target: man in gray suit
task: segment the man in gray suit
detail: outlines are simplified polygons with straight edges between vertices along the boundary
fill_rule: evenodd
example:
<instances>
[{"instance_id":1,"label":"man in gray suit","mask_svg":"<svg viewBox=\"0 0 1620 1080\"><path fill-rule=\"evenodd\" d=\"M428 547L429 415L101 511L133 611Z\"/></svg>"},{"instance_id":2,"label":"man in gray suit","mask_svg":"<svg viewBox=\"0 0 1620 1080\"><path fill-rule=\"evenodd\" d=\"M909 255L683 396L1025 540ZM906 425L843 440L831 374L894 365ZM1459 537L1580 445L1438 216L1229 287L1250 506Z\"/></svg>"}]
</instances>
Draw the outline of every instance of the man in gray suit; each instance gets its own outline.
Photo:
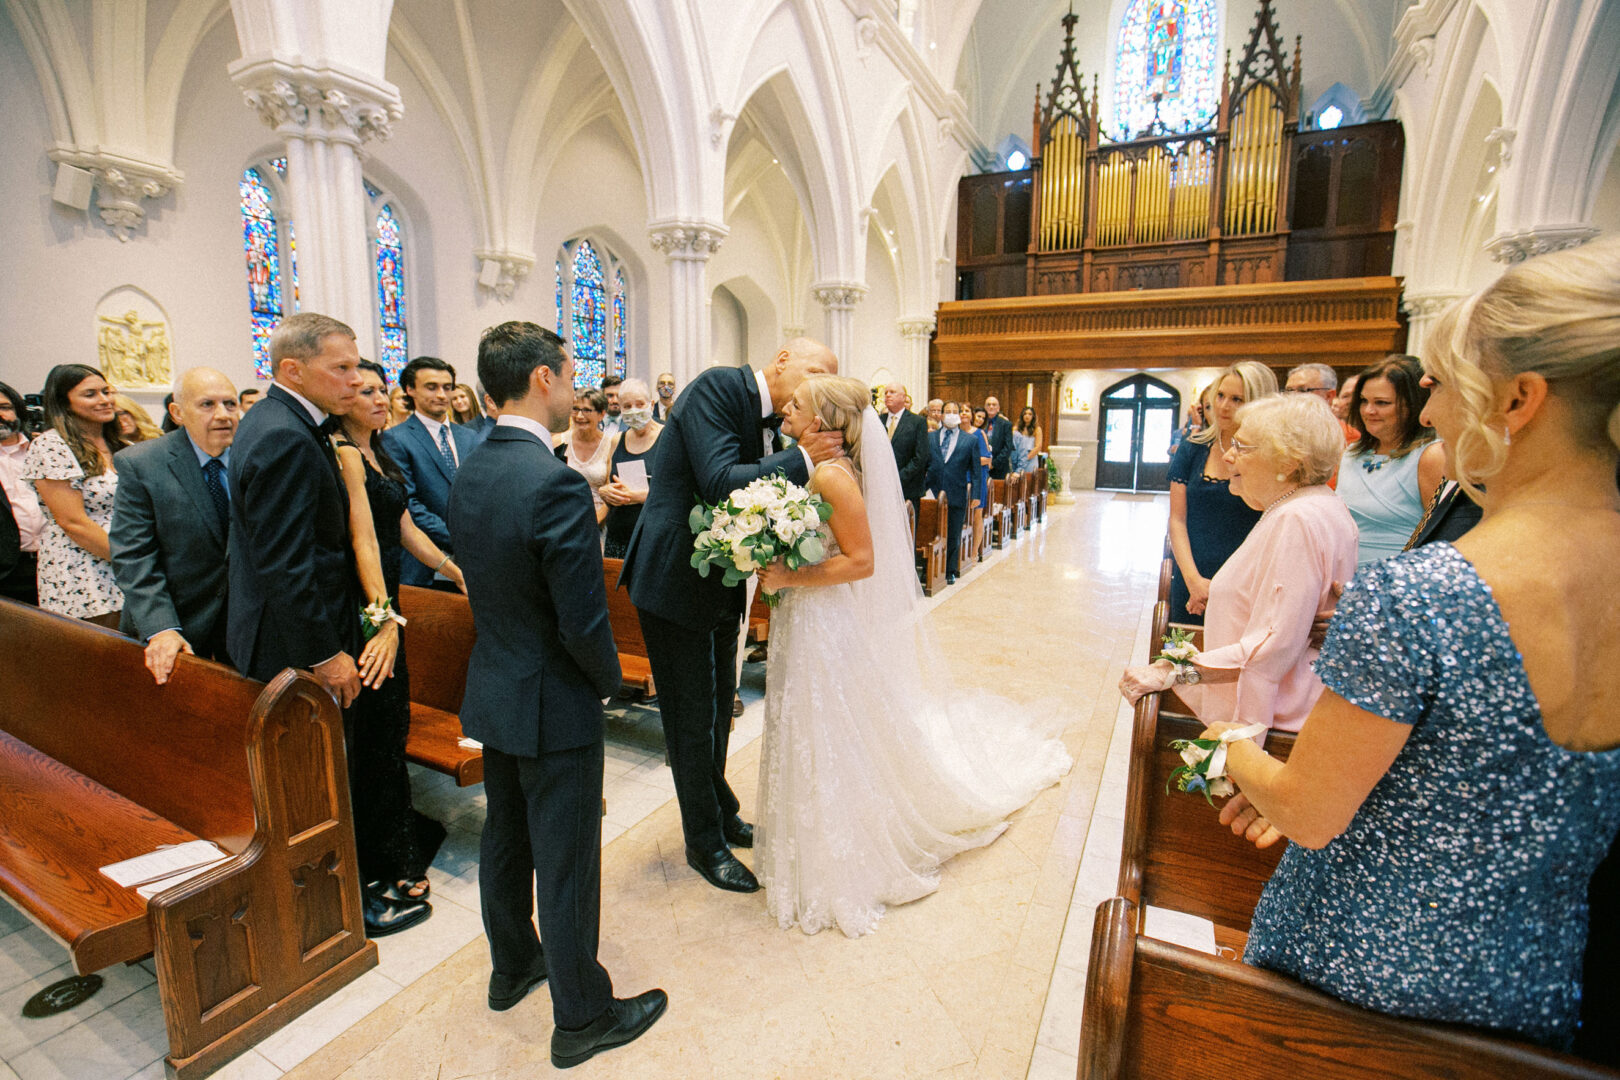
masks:
<instances>
[{"instance_id":1,"label":"man in gray suit","mask_svg":"<svg viewBox=\"0 0 1620 1080\"><path fill-rule=\"evenodd\" d=\"M228 463L239 417L237 392L225 375L211 369L197 368L184 372L177 381L169 414L181 427L163 437L129 447L116 457L119 480L109 538L114 573L126 599L119 629L146 643L146 665L160 686L168 680L180 652L228 662L225 650L229 516Z\"/></svg>"}]
</instances>

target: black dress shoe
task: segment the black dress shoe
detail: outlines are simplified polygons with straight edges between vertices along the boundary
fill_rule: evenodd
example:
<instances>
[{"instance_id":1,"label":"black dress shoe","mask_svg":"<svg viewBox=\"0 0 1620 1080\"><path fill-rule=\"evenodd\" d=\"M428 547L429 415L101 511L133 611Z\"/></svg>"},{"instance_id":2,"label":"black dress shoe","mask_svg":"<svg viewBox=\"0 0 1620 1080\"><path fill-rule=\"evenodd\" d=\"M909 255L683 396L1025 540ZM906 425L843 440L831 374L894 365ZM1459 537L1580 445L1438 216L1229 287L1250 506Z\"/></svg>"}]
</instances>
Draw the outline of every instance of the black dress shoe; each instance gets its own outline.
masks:
<instances>
[{"instance_id":1,"label":"black dress shoe","mask_svg":"<svg viewBox=\"0 0 1620 1080\"><path fill-rule=\"evenodd\" d=\"M362 911L364 927L368 938L378 938L402 931L423 921L431 915L432 907L427 900L391 900L384 890L367 887L362 889Z\"/></svg>"},{"instance_id":2,"label":"black dress shoe","mask_svg":"<svg viewBox=\"0 0 1620 1080\"><path fill-rule=\"evenodd\" d=\"M744 822L738 815L732 815L723 825L724 838L731 847L752 849L754 840L754 825Z\"/></svg>"},{"instance_id":3,"label":"black dress shoe","mask_svg":"<svg viewBox=\"0 0 1620 1080\"><path fill-rule=\"evenodd\" d=\"M522 976L512 976L493 971L489 981L488 994L488 1007L494 1011L507 1011L517 1004L536 986L548 977L543 951L529 972Z\"/></svg>"},{"instance_id":4,"label":"black dress shoe","mask_svg":"<svg viewBox=\"0 0 1620 1080\"><path fill-rule=\"evenodd\" d=\"M760 886L754 874L726 849L707 855L701 855L687 847L686 855L688 864L712 885L723 890L747 893L757 892Z\"/></svg>"},{"instance_id":5,"label":"black dress shoe","mask_svg":"<svg viewBox=\"0 0 1620 1080\"><path fill-rule=\"evenodd\" d=\"M947 574L946 579L947 585L952 585L956 583L958 579L958 574Z\"/></svg>"},{"instance_id":6,"label":"black dress shoe","mask_svg":"<svg viewBox=\"0 0 1620 1080\"><path fill-rule=\"evenodd\" d=\"M668 1004L668 996L662 989L654 989L628 999L616 999L604 1014L585 1028L574 1031L558 1028L554 1029L551 1042L551 1062L555 1068L566 1069L581 1064L599 1052L627 1044L646 1032L663 1014Z\"/></svg>"}]
</instances>

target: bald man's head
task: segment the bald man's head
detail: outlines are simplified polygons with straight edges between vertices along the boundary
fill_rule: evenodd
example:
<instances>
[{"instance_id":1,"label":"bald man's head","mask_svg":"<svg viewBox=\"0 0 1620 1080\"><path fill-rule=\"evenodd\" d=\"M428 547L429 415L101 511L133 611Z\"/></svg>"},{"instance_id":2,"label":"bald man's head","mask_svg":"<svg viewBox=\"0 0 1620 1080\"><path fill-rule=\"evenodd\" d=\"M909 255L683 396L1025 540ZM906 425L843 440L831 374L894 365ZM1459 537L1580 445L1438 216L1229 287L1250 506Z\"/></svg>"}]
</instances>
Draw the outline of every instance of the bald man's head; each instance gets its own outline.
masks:
<instances>
[{"instance_id":1,"label":"bald man's head","mask_svg":"<svg viewBox=\"0 0 1620 1080\"><path fill-rule=\"evenodd\" d=\"M906 408L908 396L905 386L897 382L886 385L884 392L884 399L885 407L890 414L898 413Z\"/></svg>"},{"instance_id":2,"label":"bald man's head","mask_svg":"<svg viewBox=\"0 0 1620 1080\"><path fill-rule=\"evenodd\" d=\"M169 408L171 416L178 425L184 428L195 444L211 457L218 457L233 441L239 418L239 404L236 390L228 378L216 370L207 368L194 368L181 373L174 386L174 399Z\"/></svg>"},{"instance_id":3,"label":"bald man's head","mask_svg":"<svg viewBox=\"0 0 1620 1080\"><path fill-rule=\"evenodd\" d=\"M787 342L763 372L771 395L773 410L780 412L791 398L805 378L813 374L838 374L838 358L825 344L806 337L798 337Z\"/></svg>"}]
</instances>

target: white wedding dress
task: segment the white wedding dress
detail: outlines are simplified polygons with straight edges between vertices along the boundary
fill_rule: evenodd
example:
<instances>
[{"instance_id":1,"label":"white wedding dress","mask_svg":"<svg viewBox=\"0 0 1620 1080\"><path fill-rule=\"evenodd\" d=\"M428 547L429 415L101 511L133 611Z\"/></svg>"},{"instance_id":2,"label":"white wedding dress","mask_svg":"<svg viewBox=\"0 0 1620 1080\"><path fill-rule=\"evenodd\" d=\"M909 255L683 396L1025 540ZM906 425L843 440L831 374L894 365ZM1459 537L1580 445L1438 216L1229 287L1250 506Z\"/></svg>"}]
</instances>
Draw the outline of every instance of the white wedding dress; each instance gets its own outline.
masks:
<instances>
[{"instance_id":1,"label":"white wedding dress","mask_svg":"<svg viewBox=\"0 0 1620 1080\"><path fill-rule=\"evenodd\" d=\"M756 872L766 890L767 909L784 929L796 925L809 934L834 926L852 937L873 931L887 906L919 899L938 888L940 864L960 852L992 842L1006 827L1005 818L1065 774L1072 763L1062 743L1037 731L1011 702L986 694L964 695L959 688L978 673L945 666L926 626L898 474L883 426L868 408L859 445L868 459L857 464L874 542L874 574L852 584L788 589L772 617L757 825ZM1041 720L1054 729L1062 720L1054 714ZM828 531L829 555L839 549ZM821 468L849 468L848 460Z\"/></svg>"}]
</instances>

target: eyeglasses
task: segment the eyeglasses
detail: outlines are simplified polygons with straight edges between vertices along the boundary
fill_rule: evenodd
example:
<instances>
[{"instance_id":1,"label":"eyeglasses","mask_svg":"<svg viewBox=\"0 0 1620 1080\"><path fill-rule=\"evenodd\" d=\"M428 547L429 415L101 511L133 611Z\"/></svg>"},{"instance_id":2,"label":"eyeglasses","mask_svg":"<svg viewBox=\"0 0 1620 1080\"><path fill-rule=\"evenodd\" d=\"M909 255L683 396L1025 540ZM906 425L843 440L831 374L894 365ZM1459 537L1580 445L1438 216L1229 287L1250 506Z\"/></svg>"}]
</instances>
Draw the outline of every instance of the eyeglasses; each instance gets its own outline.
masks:
<instances>
[{"instance_id":1,"label":"eyeglasses","mask_svg":"<svg viewBox=\"0 0 1620 1080\"><path fill-rule=\"evenodd\" d=\"M1316 386L1312 387L1285 387L1283 392L1288 393L1310 393L1327 391L1330 392L1337 392L1336 388L1323 386Z\"/></svg>"},{"instance_id":2,"label":"eyeglasses","mask_svg":"<svg viewBox=\"0 0 1620 1080\"><path fill-rule=\"evenodd\" d=\"M1258 448L1257 444L1253 444L1243 443L1234 437L1230 442L1230 447L1233 452L1240 456L1246 455L1257 450Z\"/></svg>"},{"instance_id":3,"label":"eyeglasses","mask_svg":"<svg viewBox=\"0 0 1620 1080\"><path fill-rule=\"evenodd\" d=\"M589 406L582 406L576 405L571 408L571 412L576 413L586 413L593 414L599 411L594 408Z\"/></svg>"}]
</instances>

